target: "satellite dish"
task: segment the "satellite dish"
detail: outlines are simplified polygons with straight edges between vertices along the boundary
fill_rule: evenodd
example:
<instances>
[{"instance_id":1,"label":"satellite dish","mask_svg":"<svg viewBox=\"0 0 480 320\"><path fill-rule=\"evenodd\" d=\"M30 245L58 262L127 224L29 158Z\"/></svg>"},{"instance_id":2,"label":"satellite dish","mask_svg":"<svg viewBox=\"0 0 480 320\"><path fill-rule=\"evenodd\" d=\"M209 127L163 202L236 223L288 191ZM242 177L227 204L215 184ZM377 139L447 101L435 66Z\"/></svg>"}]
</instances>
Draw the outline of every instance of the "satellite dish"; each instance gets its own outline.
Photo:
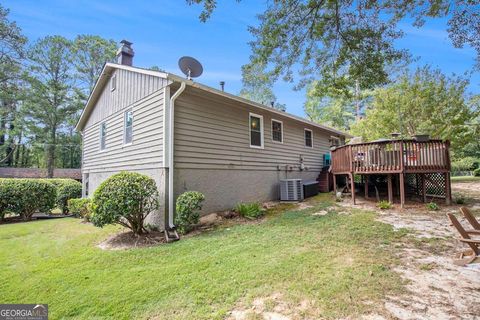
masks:
<instances>
[{"instance_id":1,"label":"satellite dish","mask_svg":"<svg viewBox=\"0 0 480 320\"><path fill-rule=\"evenodd\" d=\"M191 78L195 78L200 76L203 72L203 68L200 62L195 59L195 58L187 56L185 56L180 58L178 63L181 70L187 77L187 79L191 80Z\"/></svg>"}]
</instances>

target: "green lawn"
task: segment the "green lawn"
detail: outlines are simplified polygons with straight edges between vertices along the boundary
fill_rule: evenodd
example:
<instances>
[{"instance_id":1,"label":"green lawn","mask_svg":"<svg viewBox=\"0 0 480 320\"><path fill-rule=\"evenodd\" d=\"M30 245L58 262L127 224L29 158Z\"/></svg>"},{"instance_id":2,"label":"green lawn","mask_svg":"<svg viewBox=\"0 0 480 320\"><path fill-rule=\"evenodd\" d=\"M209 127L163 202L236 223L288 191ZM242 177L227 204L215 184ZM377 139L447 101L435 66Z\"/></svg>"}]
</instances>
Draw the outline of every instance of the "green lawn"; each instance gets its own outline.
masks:
<instances>
[{"instance_id":1,"label":"green lawn","mask_svg":"<svg viewBox=\"0 0 480 320\"><path fill-rule=\"evenodd\" d=\"M356 211L351 215L340 215L333 211L325 216L313 216L312 213L327 207L334 209L325 195L312 200L316 207L298 211L273 212L263 223L225 227L171 244L148 248L120 251L103 251L94 245L120 229L116 227L99 229L72 218L0 226L0 303L49 303L50 319L67 318L89 319L96 317L103 319L153 318L158 319L221 319L231 310L241 304L249 305L254 298L280 293L292 303L308 299L316 304L315 310L303 310L306 316L331 318L353 316L368 312L387 294L395 294L402 289L400 277L390 269L396 262L391 251L397 242L403 241L404 233L394 232L390 226L374 221L375 213Z\"/></svg>"},{"instance_id":2,"label":"green lawn","mask_svg":"<svg viewBox=\"0 0 480 320\"><path fill-rule=\"evenodd\" d=\"M454 182L468 182L479 181L480 183L480 177L470 176L453 176L455 177L451 177L451 181Z\"/></svg>"}]
</instances>

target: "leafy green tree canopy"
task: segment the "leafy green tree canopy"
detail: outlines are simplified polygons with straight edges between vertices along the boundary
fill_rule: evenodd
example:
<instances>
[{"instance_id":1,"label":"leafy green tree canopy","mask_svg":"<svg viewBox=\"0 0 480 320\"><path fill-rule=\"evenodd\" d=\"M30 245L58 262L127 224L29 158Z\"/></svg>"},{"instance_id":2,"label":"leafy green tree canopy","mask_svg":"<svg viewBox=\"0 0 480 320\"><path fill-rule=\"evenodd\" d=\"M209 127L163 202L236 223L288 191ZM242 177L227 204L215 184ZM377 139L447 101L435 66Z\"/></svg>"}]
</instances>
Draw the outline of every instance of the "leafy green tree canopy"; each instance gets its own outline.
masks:
<instances>
[{"instance_id":1,"label":"leafy green tree canopy","mask_svg":"<svg viewBox=\"0 0 480 320\"><path fill-rule=\"evenodd\" d=\"M90 93L94 86L97 78L101 71L103 66L107 62L113 62L116 54L117 45L115 41L111 39L110 40L94 35L78 35L73 42L72 51L74 55L74 59L73 62L75 66L77 77L80 81L79 85L83 86L87 95Z\"/></svg>"},{"instance_id":2,"label":"leafy green tree canopy","mask_svg":"<svg viewBox=\"0 0 480 320\"><path fill-rule=\"evenodd\" d=\"M449 17L449 34L455 46L460 47L466 44L475 48L480 57L480 38L478 25L480 24L480 7L477 1L455 0L438 0L434 1L416 0L357 1L347 0L275 0L269 2L264 12L259 15L259 25L249 29L255 39L251 42L252 52L251 63L269 66L268 72L276 79L280 77L287 81L293 81L297 70L300 79L297 83L297 87L301 87L316 80L317 92L323 96L328 95L325 92L333 88L347 92L358 82L362 89L370 89L388 82L392 67L396 67L409 60L409 55L405 50L397 49L393 41L402 36L402 32L398 27L398 22L405 18L413 19L415 26L422 27L426 18ZM187 4L200 4L204 7L199 19L206 22L216 8L217 0L187 0Z\"/></svg>"},{"instance_id":3,"label":"leafy green tree canopy","mask_svg":"<svg viewBox=\"0 0 480 320\"><path fill-rule=\"evenodd\" d=\"M29 94L23 106L23 111L29 130L44 142L46 147L46 164L49 178L53 176L53 169L55 165L55 155L58 133L65 125L68 118L78 111L79 105L73 102L75 93L75 78L72 66L72 42L62 36L47 36L34 43L28 51L29 65Z\"/></svg>"},{"instance_id":4,"label":"leafy green tree canopy","mask_svg":"<svg viewBox=\"0 0 480 320\"><path fill-rule=\"evenodd\" d=\"M391 132L400 132L405 138L417 134L428 134L435 138L447 139L451 141L453 150L458 151L468 142L479 138L473 136L468 124L478 115L480 109L477 98L468 96L466 92L468 80L457 76L447 77L438 70L433 70L427 67L417 69L414 73L406 73L390 86L374 90L371 103L366 111L365 118L353 124L351 131L352 135L362 136L367 141L390 136Z\"/></svg>"},{"instance_id":5,"label":"leafy green tree canopy","mask_svg":"<svg viewBox=\"0 0 480 320\"><path fill-rule=\"evenodd\" d=\"M279 110L286 111L286 105L277 102L277 98L272 90L273 82L269 74L264 73L264 66L255 64L250 64L242 67L242 72L243 76L242 81L243 87L239 94L242 97L261 104L267 105Z\"/></svg>"}]
</instances>

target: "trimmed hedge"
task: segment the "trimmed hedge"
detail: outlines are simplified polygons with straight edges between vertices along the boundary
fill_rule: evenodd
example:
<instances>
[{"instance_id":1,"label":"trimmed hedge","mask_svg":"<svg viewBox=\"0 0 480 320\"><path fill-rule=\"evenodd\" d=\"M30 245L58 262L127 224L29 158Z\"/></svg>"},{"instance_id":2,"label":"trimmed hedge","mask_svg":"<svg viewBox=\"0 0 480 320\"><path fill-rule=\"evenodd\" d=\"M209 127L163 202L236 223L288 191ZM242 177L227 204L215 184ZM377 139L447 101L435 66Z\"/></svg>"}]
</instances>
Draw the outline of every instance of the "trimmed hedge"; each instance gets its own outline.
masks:
<instances>
[{"instance_id":1,"label":"trimmed hedge","mask_svg":"<svg viewBox=\"0 0 480 320\"><path fill-rule=\"evenodd\" d=\"M72 199L81 198L82 194L82 184L76 180L70 179L46 179L50 182L55 186L57 191L56 200L56 204L59 209L61 209L63 214L69 213L68 204L68 200Z\"/></svg>"},{"instance_id":2,"label":"trimmed hedge","mask_svg":"<svg viewBox=\"0 0 480 320\"><path fill-rule=\"evenodd\" d=\"M0 192L1 204L0 204L2 212L1 214L2 218L7 211L19 214L22 219L26 220L30 220L33 214L38 211L49 213L55 206L57 192L56 191L56 187L51 183L44 179L0 179Z\"/></svg>"},{"instance_id":3,"label":"trimmed hedge","mask_svg":"<svg viewBox=\"0 0 480 320\"><path fill-rule=\"evenodd\" d=\"M188 191L178 196L176 203L176 210L175 223L180 233L184 234L190 231L194 225L199 223L200 216L199 211L202 207L202 203L205 199L205 197L202 193L195 191Z\"/></svg>"},{"instance_id":4,"label":"trimmed hedge","mask_svg":"<svg viewBox=\"0 0 480 320\"><path fill-rule=\"evenodd\" d=\"M69 199L68 202L68 212L75 215L77 217L83 218L84 221L90 221L91 211L91 199L89 198L81 198L77 199Z\"/></svg>"},{"instance_id":5,"label":"trimmed hedge","mask_svg":"<svg viewBox=\"0 0 480 320\"><path fill-rule=\"evenodd\" d=\"M145 218L153 211L159 209L160 204L158 191L155 181L148 176L132 172L122 172L111 176L107 179L95 190L92 201L92 211L91 220L94 225L98 227L102 227L108 224L119 224L132 230L134 234L139 234L147 232L144 225Z\"/></svg>"}]
</instances>

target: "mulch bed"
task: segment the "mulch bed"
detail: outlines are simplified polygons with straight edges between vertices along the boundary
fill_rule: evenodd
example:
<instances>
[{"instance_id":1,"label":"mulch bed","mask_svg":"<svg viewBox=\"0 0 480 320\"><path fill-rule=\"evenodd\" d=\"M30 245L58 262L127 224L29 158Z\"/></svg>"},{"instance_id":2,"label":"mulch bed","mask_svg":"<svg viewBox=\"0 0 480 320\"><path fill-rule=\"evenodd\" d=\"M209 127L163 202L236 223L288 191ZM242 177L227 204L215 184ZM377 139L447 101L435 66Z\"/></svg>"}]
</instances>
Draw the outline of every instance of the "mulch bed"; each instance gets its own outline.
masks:
<instances>
[{"instance_id":1,"label":"mulch bed","mask_svg":"<svg viewBox=\"0 0 480 320\"><path fill-rule=\"evenodd\" d=\"M98 247L104 250L123 250L135 248L150 247L158 245L166 242L164 232L153 231L146 234L136 236L130 231L127 232L123 232L112 236L98 245Z\"/></svg>"}]
</instances>

